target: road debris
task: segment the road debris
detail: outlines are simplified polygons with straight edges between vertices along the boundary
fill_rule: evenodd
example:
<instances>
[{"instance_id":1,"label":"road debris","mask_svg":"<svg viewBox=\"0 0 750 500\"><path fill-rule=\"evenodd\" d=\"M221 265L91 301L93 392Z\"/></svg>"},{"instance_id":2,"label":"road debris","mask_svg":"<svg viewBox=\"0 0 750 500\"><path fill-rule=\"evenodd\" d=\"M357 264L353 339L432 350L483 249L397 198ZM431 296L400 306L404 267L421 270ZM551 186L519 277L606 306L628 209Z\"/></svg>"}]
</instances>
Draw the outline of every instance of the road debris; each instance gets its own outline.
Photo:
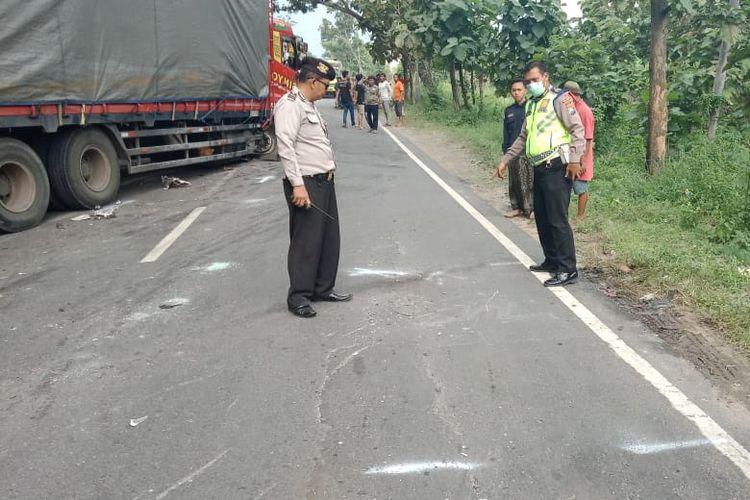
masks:
<instances>
[{"instance_id":1,"label":"road debris","mask_svg":"<svg viewBox=\"0 0 750 500\"><path fill-rule=\"evenodd\" d=\"M142 423L148 419L148 416L146 416L139 418L130 420L130 425L131 427L135 427Z\"/></svg>"},{"instance_id":2,"label":"road debris","mask_svg":"<svg viewBox=\"0 0 750 500\"><path fill-rule=\"evenodd\" d=\"M193 184L188 181L186 181L178 177L168 176L162 176L161 179L164 190L168 190L171 188L189 187Z\"/></svg>"},{"instance_id":3,"label":"road debris","mask_svg":"<svg viewBox=\"0 0 750 500\"><path fill-rule=\"evenodd\" d=\"M180 298L174 298L176 299L171 299L159 305L159 309L167 310L182 306L190 302L186 299Z\"/></svg>"},{"instance_id":4,"label":"road debris","mask_svg":"<svg viewBox=\"0 0 750 500\"><path fill-rule=\"evenodd\" d=\"M112 204L102 207L97 205L90 213L77 216L70 220L74 221L99 220L116 218L119 210L122 205L122 201L118 201Z\"/></svg>"},{"instance_id":5,"label":"road debris","mask_svg":"<svg viewBox=\"0 0 750 500\"><path fill-rule=\"evenodd\" d=\"M643 296L638 299L642 302L650 302L656 299L656 295L654 293L650 293L648 294Z\"/></svg>"}]
</instances>

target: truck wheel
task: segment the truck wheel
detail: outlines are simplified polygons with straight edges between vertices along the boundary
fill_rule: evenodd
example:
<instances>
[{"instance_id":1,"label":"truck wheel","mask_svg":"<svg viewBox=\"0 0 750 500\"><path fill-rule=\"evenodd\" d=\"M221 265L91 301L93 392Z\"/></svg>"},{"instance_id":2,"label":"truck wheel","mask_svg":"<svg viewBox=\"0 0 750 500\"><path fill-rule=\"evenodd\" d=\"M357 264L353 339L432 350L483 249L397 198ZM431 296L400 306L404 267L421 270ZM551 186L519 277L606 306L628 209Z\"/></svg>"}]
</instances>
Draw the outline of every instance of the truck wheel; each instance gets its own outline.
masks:
<instances>
[{"instance_id":1,"label":"truck wheel","mask_svg":"<svg viewBox=\"0 0 750 500\"><path fill-rule=\"evenodd\" d=\"M259 155L269 155L275 153L277 146L277 141L274 129L263 130L263 135L261 139L256 143L255 153Z\"/></svg>"},{"instance_id":2,"label":"truck wheel","mask_svg":"<svg viewBox=\"0 0 750 500\"><path fill-rule=\"evenodd\" d=\"M50 192L48 177L43 164L39 157L29 146L18 140L9 138L1 138L0 143L0 230L7 232L17 232L39 225L47 210Z\"/></svg>"},{"instance_id":3,"label":"truck wheel","mask_svg":"<svg viewBox=\"0 0 750 500\"><path fill-rule=\"evenodd\" d=\"M90 209L107 204L116 198L120 183L120 173L116 151L109 137L102 131L95 129L77 129L60 134L54 141L50 149L48 168L53 192L56 198L69 209Z\"/></svg>"}]
</instances>

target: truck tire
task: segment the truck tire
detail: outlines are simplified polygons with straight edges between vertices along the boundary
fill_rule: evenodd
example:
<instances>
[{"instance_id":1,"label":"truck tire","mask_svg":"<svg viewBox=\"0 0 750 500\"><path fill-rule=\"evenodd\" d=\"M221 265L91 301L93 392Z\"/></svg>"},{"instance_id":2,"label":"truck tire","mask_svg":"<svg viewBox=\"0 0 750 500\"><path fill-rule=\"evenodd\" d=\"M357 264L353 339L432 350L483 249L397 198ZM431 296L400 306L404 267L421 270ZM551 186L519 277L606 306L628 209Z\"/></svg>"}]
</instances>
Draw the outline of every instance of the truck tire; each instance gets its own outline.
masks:
<instances>
[{"instance_id":1,"label":"truck tire","mask_svg":"<svg viewBox=\"0 0 750 500\"><path fill-rule=\"evenodd\" d=\"M50 189L47 173L41 160L32 148L20 141L10 138L0 138L0 231L9 232L16 232L31 228L39 224L47 211L49 201Z\"/></svg>"},{"instance_id":2,"label":"truck tire","mask_svg":"<svg viewBox=\"0 0 750 500\"><path fill-rule=\"evenodd\" d=\"M276 149L278 145L276 141L276 132L272 127L263 131L263 138L257 142L257 145L255 149L255 154L263 156L276 154Z\"/></svg>"},{"instance_id":3,"label":"truck tire","mask_svg":"<svg viewBox=\"0 0 750 500\"><path fill-rule=\"evenodd\" d=\"M69 209L91 209L114 201L118 193L120 182L120 172L116 150L108 136L100 130L87 128L64 132L56 137L50 148L48 167L52 190L57 199Z\"/></svg>"}]
</instances>

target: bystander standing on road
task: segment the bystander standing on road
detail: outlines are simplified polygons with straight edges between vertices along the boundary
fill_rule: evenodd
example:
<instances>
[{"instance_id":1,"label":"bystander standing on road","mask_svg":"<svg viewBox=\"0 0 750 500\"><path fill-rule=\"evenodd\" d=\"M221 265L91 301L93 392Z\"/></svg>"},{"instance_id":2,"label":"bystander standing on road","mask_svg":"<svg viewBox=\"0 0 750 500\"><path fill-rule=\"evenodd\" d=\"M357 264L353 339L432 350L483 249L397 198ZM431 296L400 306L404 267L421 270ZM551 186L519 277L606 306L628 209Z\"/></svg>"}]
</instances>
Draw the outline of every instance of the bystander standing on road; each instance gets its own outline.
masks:
<instances>
[{"instance_id":1,"label":"bystander standing on road","mask_svg":"<svg viewBox=\"0 0 750 500\"><path fill-rule=\"evenodd\" d=\"M390 83L387 79L385 73L381 73L379 76L379 81L378 86L380 95L380 99L385 119L385 126L390 126L389 112L392 102L392 97L393 91Z\"/></svg>"},{"instance_id":2,"label":"bystander standing on road","mask_svg":"<svg viewBox=\"0 0 750 500\"><path fill-rule=\"evenodd\" d=\"M523 215L533 218L533 167L524 153L508 163L509 173L509 195L511 206L511 211L505 214L505 217L511 218ZM521 78L512 81L510 89L515 103L505 109L504 116L503 139L503 153L507 152L522 130L525 118L526 88Z\"/></svg>"},{"instance_id":3,"label":"bystander standing on road","mask_svg":"<svg viewBox=\"0 0 750 500\"><path fill-rule=\"evenodd\" d=\"M404 125L405 121L404 109L405 95L405 87L404 82L400 74L395 74L394 77L393 94L393 98L395 113L398 119L398 126L400 127Z\"/></svg>"},{"instance_id":4,"label":"bystander standing on road","mask_svg":"<svg viewBox=\"0 0 750 500\"><path fill-rule=\"evenodd\" d=\"M367 80L367 85L365 88L365 107L366 119L369 126L369 133L377 133L379 122L379 114L380 94L379 89L374 76L369 76Z\"/></svg>"},{"instance_id":5,"label":"bystander standing on road","mask_svg":"<svg viewBox=\"0 0 750 500\"><path fill-rule=\"evenodd\" d=\"M337 85L336 101L340 104L343 110L343 127L347 128L347 115L350 115L351 122L351 126L355 127L355 118L354 103L352 93L352 84L349 78L349 71L343 71L342 76Z\"/></svg>"},{"instance_id":6,"label":"bystander standing on road","mask_svg":"<svg viewBox=\"0 0 750 500\"><path fill-rule=\"evenodd\" d=\"M365 85L363 81L363 76L361 73L356 75L355 93L355 97L357 114L357 126L361 131L364 127L365 119Z\"/></svg>"},{"instance_id":7,"label":"bystander standing on road","mask_svg":"<svg viewBox=\"0 0 750 500\"><path fill-rule=\"evenodd\" d=\"M586 141L586 149L581 161L583 172L574 183L573 188L574 193L578 196L577 215L571 222L577 224L584 221L586 208L589 196L589 184L593 178L594 168L594 155L593 150L594 146L595 120L592 110L582 98L582 90L578 83L571 81L567 81L562 88L570 93L575 105L577 111L581 118L584 128L584 133Z\"/></svg>"},{"instance_id":8,"label":"bystander standing on road","mask_svg":"<svg viewBox=\"0 0 750 500\"><path fill-rule=\"evenodd\" d=\"M505 154L494 175L503 178L510 161L525 153L534 166L534 203L536 224L545 259L541 264L529 266L533 272L551 272L554 276L544 282L544 286L557 286L575 283L578 278L574 238L568 215L572 185L581 172L580 161L585 149L584 129L580 117L570 96L552 87L549 82L549 76L545 62L533 61L524 68L524 82L531 97L527 102L524 125L518 137Z\"/></svg>"},{"instance_id":9,"label":"bystander standing on road","mask_svg":"<svg viewBox=\"0 0 750 500\"><path fill-rule=\"evenodd\" d=\"M288 269L290 284L287 299L288 310L298 317L311 318L317 314L310 304L315 300L335 302L349 301L352 294L341 294L334 290L338 269L340 249L340 238L337 203L334 180L335 162L327 127L314 102L324 97L330 82L335 76L335 71L329 63L315 58L308 58L300 69L296 87L280 99L274 110L275 129L278 141L278 151L284 170L284 191L289 210L290 245L288 256Z\"/></svg>"}]
</instances>

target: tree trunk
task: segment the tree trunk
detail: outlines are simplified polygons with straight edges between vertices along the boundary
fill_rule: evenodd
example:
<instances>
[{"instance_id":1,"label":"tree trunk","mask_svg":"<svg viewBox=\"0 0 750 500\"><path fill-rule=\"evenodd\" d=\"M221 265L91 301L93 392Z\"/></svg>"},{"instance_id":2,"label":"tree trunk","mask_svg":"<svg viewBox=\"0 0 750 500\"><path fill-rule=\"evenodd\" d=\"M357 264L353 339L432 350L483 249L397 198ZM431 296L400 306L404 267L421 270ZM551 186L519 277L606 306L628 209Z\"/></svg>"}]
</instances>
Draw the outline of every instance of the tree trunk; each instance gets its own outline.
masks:
<instances>
[{"instance_id":1,"label":"tree trunk","mask_svg":"<svg viewBox=\"0 0 750 500\"><path fill-rule=\"evenodd\" d=\"M466 84L464 72L463 67L459 65L458 69L459 75L461 93L463 101L464 107L468 109L470 106L468 98L468 90Z\"/></svg>"},{"instance_id":2,"label":"tree trunk","mask_svg":"<svg viewBox=\"0 0 750 500\"><path fill-rule=\"evenodd\" d=\"M412 82L413 80L413 63L411 55L407 49L402 49L401 56L404 74L402 77L406 79L405 85L405 89L406 97L413 105L413 100L412 96L413 92Z\"/></svg>"},{"instance_id":3,"label":"tree trunk","mask_svg":"<svg viewBox=\"0 0 750 500\"><path fill-rule=\"evenodd\" d=\"M429 89L433 89L435 85L434 80L432 73L432 68L430 60L421 60L417 67L417 71L419 75L421 81L423 85Z\"/></svg>"},{"instance_id":4,"label":"tree trunk","mask_svg":"<svg viewBox=\"0 0 750 500\"><path fill-rule=\"evenodd\" d=\"M666 0L651 0L650 94L648 113L648 142L646 164L649 173L654 174L662 167L666 156L667 144L668 110L667 93L667 28L669 12L669 7Z\"/></svg>"},{"instance_id":5,"label":"tree trunk","mask_svg":"<svg viewBox=\"0 0 750 500\"><path fill-rule=\"evenodd\" d=\"M449 72L451 86L453 107L454 111L459 111L461 108L460 98L458 84L456 77L456 70L455 66L451 65Z\"/></svg>"},{"instance_id":6,"label":"tree trunk","mask_svg":"<svg viewBox=\"0 0 750 500\"><path fill-rule=\"evenodd\" d=\"M726 66L732 42L731 38L722 40L719 51L719 56L716 67L716 71L713 89L714 96L722 97L726 80ZM709 121L708 134L709 139L714 139L716 135L721 106L717 105L711 112ZM739 0L729 0L730 9L735 10L739 8Z\"/></svg>"},{"instance_id":7,"label":"tree trunk","mask_svg":"<svg viewBox=\"0 0 750 500\"><path fill-rule=\"evenodd\" d=\"M480 73L479 78L479 87L480 105L480 110L484 111L484 77L483 73Z\"/></svg>"},{"instance_id":8,"label":"tree trunk","mask_svg":"<svg viewBox=\"0 0 750 500\"><path fill-rule=\"evenodd\" d=\"M473 106L476 106L476 95L475 76L475 72L472 70L470 74L471 96Z\"/></svg>"}]
</instances>

